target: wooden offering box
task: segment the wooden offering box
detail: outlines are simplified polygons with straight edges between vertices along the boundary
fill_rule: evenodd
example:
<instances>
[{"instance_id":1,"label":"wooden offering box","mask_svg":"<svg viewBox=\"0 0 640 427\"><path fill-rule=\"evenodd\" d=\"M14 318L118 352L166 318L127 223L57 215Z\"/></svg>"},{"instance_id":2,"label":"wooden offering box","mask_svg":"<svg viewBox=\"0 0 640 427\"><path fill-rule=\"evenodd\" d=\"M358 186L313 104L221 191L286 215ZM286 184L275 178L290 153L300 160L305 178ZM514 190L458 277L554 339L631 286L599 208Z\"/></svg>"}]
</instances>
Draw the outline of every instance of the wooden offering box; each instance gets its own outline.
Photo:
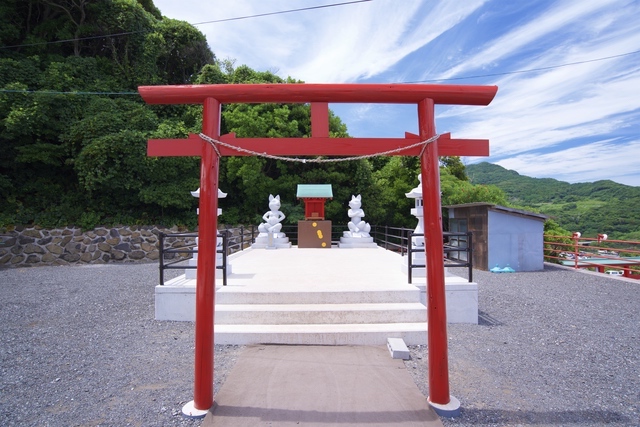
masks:
<instances>
[{"instance_id":1,"label":"wooden offering box","mask_svg":"<svg viewBox=\"0 0 640 427\"><path fill-rule=\"evenodd\" d=\"M298 221L298 248L331 248L331 233L332 225L331 221L325 220L314 221L312 220Z\"/></svg>"}]
</instances>

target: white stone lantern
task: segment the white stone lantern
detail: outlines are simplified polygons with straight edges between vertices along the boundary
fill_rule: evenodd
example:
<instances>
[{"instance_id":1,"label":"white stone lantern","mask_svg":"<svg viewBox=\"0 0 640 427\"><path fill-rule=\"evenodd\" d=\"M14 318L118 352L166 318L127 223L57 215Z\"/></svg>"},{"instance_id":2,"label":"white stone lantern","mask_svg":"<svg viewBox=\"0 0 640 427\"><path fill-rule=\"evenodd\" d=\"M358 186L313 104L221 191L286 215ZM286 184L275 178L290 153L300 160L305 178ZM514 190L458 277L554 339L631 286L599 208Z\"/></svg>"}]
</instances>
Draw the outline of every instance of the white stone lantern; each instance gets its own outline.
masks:
<instances>
[{"instance_id":1,"label":"white stone lantern","mask_svg":"<svg viewBox=\"0 0 640 427\"><path fill-rule=\"evenodd\" d=\"M222 265L222 254L217 251L222 247L223 243L221 239L217 237L216 240L216 265ZM196 279L197 275L197 269L185 269L185 279ZM190 266L197 266L198 253L196 251L193 256L188 262ZM193 197L200 198L200 187L195 191L190 192ZM218 189L218 199L225 198L227 194ZM216 269L216 277L219 278L222 270ZM193 250L198 250L198 242L199 238L196 236L196 245ZM221 216L222 212L221 208L217 208L217 216ZM229 263L227 263L227 273L231 273L231 267ZM199 214L199 207L197 210L197 214Z\"/></svg>"},{"instance_id":2,"label":"white stone lantern","mask_svg":"<svg viewBox=\"0 0 640 427\"><path fill-rule=\"evenodd\" d=\"M415 199L415 207L411 209L411 214L417 217L418 223L414 231L415 234L422 234L422 236L412 237L412 244L414 248L424 248L425 244L424 237L424 223L423 206L422 183L422 178L420 173L418 179L420 183L416 188L412 189L410 193L405 193L406 197Z\"/></svg>"},{"instance_id":3,"label":"white stone lantern","mask_svg":"<svg viewBox=\"0 0 640 427\"><path fill-rule=\"evenodd\" d=\"M420 265L423 267L412 267L412 277L426 277L425 256L426 246L425 248L423 202L422 185L422 175L418 175L419 184L416 188L412 189L409 193L405 193L406 197L415 200L414 208L411 209L411 214L415 216L418 220L417 226L414 231L414 234L420 234L420 236L413 236L411 240L411 250L418 250L418 252L411 252L411 265ZM407 272L408 264L408 258L403 257L403 271Z\"/></svg>"}]
</instances>

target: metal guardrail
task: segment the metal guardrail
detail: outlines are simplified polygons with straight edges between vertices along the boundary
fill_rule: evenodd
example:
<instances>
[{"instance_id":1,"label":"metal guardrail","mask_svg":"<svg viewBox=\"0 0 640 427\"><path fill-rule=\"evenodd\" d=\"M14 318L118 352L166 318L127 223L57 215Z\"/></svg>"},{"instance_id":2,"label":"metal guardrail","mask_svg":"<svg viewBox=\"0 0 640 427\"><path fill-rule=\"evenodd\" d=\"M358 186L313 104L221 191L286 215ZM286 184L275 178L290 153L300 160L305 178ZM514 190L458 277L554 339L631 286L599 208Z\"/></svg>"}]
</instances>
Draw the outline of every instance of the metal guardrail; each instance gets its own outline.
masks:
<instances>
[{"instance_id":1,"label":"metal guardrail","mask_svg":"<svg viewBox=\"0 0 640 427\"><path fill-rule=\"evenodd\" d=\"M414 249L411 243L413 237L424 237L424 234L414 233L412 229L384 226L372 226L372 235L376 243L380 246L388 250L392 250L400 253L403 257L406 252L408 256L408 282L412 284L412 270L415 268L425 268L425 264L413 264L412 260L414 252L420 252L424 253L424 248ZM451 258L446 258L445 267L457 267L468 268L468 277L469 282L473 282L472 262L473 256L472 233L443 232L444 238L460 236L467 237L467 244L464 246L456 246L444 244L444 250L445 254L457 252L465 252L467 260L463 260Z\"/></svg>"},{"instance_id":2,"label":"metal guardrail","mask_svg":"<svg viewBox=\"0 0 640 427\"><path fill-rule=\"evenodd\" d=\"M467 246L462 246L444 245L445 260L444 267L464 267L468 268L468 281L471 282L473 281L472 233L470 232L465 233L446 232L442 233L444 237L461 236L466 236L467 240ZM413 268L425 268L425 264L413 264L412 258L413 258L412 254L417 252L421 253L425 253L425 248L413 248L413 245L408 245L408 282L412 284L412 272ZM465 252L467 260L461 260L458 258L447 258L446 254L455 252ZM409 236L410 242L412 237L424 237L424 234L420 233L414 233L410 232Z\"/></svg>"},{"instance_id":3,"label":"metal guardrail","mask_svg":"<svg viewBox=\"0 0 640 427\"><path fill-rule=\"evenodd\" d=\"M241 225L237 227L228 227L225 229L229 234L227 249L227 255L229 255L239 251L242 251L247 248L251 247L259 233L258 231L258 227L253 225L246 227Z\"/></svg>"},{"instance_id":4,"label":"metal guardrail","mask_svg":"<svg viewBox=\"0 0 640 427\"><path fill-rule=\"evenodd\" d=\"M183 256L179 259L171 262L165 262L165 254L194 254L198 252L195 243L195 239L198 235L197 231L192 233L160 233L159 240L160 285L164 285L164 270L169 269L196 269L198 266L180 265L176 265L191 258ZM242 226L234 227L229 227L218 232L217 237L222 237L223 241L222 248L215 252L222 254L222 265L217 265L215 268L223 270L223 286L227 286L227 257L236 252L241 251L251 246L255 241L255 237L259 234L256 226L252 226L246 227ZM194 237L194 243L190 245L177 248L165 248L165 239L169 237Z\"/></svg>"},{"instance_id":5,"label":"metal guardrail","mask_svg":"<svg viewBox=\"0 0 640 427\"><path fill-rule=\"evenodd\" d=\"M459 237L466 236L467 240L466 246L444 244L444 251L446 259L444 266L447 267L464 267L468 268L468 281L473 282L473 232L443 232L443 237ZM446 257L446 254L454 253L457 252L466 252L466 260L461 260L460 258Z\"/></svg>"},{"instance_id":6,"label":"metal guardrail","mask_svg":"<svg viewBox=\"0 0 640 427\"><path fill-rule=\"evenodd\" d=\"M375 243L387 250L391 250L395 252L399 252L401 256L408 252L408 248L410 244L409 234L414 230L403 228L386 226L377 226L373 225L371 233Z\"/></svg>"},{"instance_id":7,"label":"metal guardrail","mask_svg":"<svg viewBox=\"0 0 640 427\"><path fill-rule=\"evenodd\" d=\"M198 252L195 248L195 242L191 245L174 248L165 248L165 239L171 237L191 237L195 238L199 235L196 233L159 233L159 260L160 278L159 276L160 285L164 285L164 270L169 269L196 269L198 266L184 265L175 265L191 258L188 257L181 257L177 260L171 262L165 263L165 254L194 254ZM222 237L222 247L215 252L222 254L222 265L216 265L216 269L222 270L223 274L223 286L227 286L227 269L228 237L229 233L227 229L217 233L217 237Z\"/></svg>"},{"instance_id":8,"label":"metal guardrail","mask_svg":"<svg viewBox=\"0 0 640 427\"><path fill-rule=\"evenodd\" d=\"M425 264L413 264L412 259L415 252L424 252L424 248L413 248L411 243L413 237L423 237L423 234L413 233L413 230L405 228L373 225L370 233L377 245L384 248L398 253L402 256L408 254L408 283L412 283L412 269L417 268L425 268ZM256 226L239 226L219 231L218 236L223 238L223 246L216 252L222 254L222 264L215 267L223 270L223 286L226 286L227 255L249 248L259 233ZM192 245L175 248L165 248L165 239L169 237L197 237L198 233L160 233L159 249L160 271L160 284L164 285L164 269L196 269L196 266L175 265L183 262L189 258L184 256L177 260L170 262L165 262L165 254L196 254L195 241ZM444 237L459 236L467 236L467 246L456 246L444 244L444 254L455 252L466 252L466 260L446 258L444 267L468 267L468 281L472 282L472 232L463 233L443 232ZM283 225L282 230L293 245L297 245L297 225ZM332 246L338 243L345 230L345 226L332 226Z\"/></svg>"},{"instance_id":9,"label":"metal guardrail","mask_svg":"<svg viewBox=\"0 0 640 427\"><path fill-rule=\"evenodd\" d=\"M570 236L544 235L544 253L545 261L558 263L567 267L592 269L598 272L614 275L619 275L629 278L640 279L640 242L608 239L607 234L598 234L596 238L582 237L580 233L574 233Z\"/></svg>"}]
</instances>

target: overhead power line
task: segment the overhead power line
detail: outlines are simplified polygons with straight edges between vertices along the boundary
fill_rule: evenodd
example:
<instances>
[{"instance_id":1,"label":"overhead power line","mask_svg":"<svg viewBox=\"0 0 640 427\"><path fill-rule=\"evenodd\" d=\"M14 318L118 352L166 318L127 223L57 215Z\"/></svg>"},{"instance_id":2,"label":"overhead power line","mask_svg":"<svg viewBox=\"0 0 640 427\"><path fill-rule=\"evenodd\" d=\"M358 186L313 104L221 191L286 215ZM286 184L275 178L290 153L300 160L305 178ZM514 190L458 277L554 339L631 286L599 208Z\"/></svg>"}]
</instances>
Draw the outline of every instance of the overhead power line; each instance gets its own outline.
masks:
<instances>
[{"instance_id":1,"label":"overhead power line","mask_svg":"<svg viewBox=\"0 0 640 427\"><path fill-rule=\"evenodd\" d=\"M85 91L63 91L41 90L32 90L26 89L22 90L18 89L0 89L0 93L24 93L28 94L49 95L80 95L84 96L89 95L99 95L103 96L112 95L125 95L129 96L134 95L139 96L139 92L107 92Z\"/></svg>"},{"instance_id":2,"label":"overhead power line","mask_svg":"<svg viewBox=\"0 0 640 427\"><path fill-rule=\"evenodd\" d=\"M405 82L400 82L395 84L407 84L462 80L469 79L516 74L542 71L564 67L607 60L636 54L640 53L640 50L604 57L586 60L549 66L545 67L511 71L504 72L470 76L455 77L443 79L436 79ZM67 92L59 91L49 91L45 90L41 91L36 90L0 89L0 93L32 93L58 95L62 94L77 95L139 95L138 92L94 92L72 91Z\"/></svg>"},{"instance_id":3,"label":"overhead power line","mask_svg":"<svg viewBox=\"0 0 640 427\"><path fill-rule=\"evenodd\" d=\"M248 19L283 14L306 11L334 7L374 1L372 0L354 0L352 1L316 6L272 12L221 19L189 24L194 26L232 21ZM118 37L128 35L138 34L147 32L147 30L138 30L140 31L123 32L103 35L92 36L77 38L53 41L24 44L8 46L0 46L0 50L13 48L37 46L51 44L67 43L71 42L89 40L110 37Z\"/></svg>"},{"instance_id":4,"label":"overhead power line","mask_svg":"<svg viewBox=\"0 0 640 427\"><path fill-rule=\"evenodd\" d=\"M348 5L358 3L369 2L374 0L355 0L353 1L324 5L301 8L275 12L264 13L260 14L250 15L239 17L229 18L207 21L196 23L190 24L195 26L200 25L225 22L260 17L283 14L297 12L313 10L332 7Z\"/></svg>"},{"instance_id":5,"label":"overhead power line","mask_svg":"<svg viewBox=\"0 0 640 427\"><path fill-rule=\"evenodd\" d=\"M444 81L464 80L469 79L489 77L517 74L549 70L564 67L607 60L636 54L640 53L640 50L637 50L620 54L580 61L566 63L537 68L528 69L486 74L438 79L420 80L422 81L402 82L405 83L422 83Z\"/></svg>"}]
</instances>

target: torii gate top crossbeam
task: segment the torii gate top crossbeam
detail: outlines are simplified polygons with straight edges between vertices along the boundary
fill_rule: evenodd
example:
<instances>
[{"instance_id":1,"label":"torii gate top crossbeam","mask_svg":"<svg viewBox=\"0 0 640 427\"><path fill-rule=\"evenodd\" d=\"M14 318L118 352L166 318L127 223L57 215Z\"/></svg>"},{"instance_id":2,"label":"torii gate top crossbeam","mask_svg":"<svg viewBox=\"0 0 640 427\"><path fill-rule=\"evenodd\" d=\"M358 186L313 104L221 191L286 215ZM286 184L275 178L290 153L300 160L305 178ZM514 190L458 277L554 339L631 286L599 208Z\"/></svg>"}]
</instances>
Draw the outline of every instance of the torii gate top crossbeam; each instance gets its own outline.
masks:
<instances>
[{"instance_id":1,"label":"torii gate top crossbeam","mask_svg":"<svg viewBox=\"0 0 640 427\"><path fill-rule=\"evenodd\" d=\"M407 84L241 84L214 84L210 85L139 86L138 90L145 101L151 104L201 104L206 98L213 98L223 104L238 103L307 103L312 102L414 104L428 98L433 100L435 104L466 105L487 105L494 99L498 86L462 85Z\"/></svg>"}]
</instances>

